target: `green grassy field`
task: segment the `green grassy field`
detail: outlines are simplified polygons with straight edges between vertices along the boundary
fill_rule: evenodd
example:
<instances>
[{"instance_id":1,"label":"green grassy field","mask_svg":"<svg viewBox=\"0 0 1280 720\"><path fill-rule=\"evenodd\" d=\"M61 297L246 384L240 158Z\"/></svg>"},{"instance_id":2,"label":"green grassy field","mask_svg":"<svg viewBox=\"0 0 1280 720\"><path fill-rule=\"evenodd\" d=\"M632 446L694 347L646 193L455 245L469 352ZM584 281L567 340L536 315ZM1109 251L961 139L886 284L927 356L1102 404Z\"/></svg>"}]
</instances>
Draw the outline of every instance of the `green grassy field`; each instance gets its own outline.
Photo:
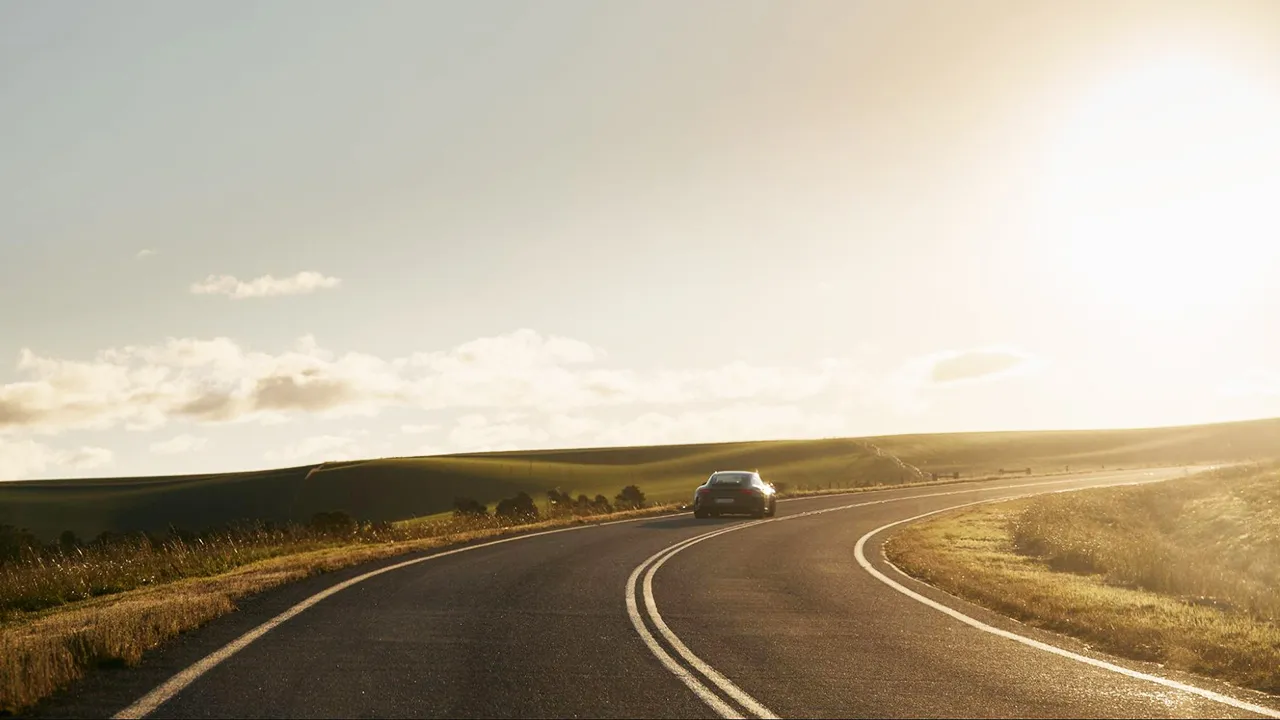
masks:
<instances>
[{"instance_id":1,"label":"green grassy field","mask_svg":"<svg viewBox=\"0 0 1280 720\"><path fill-rule=\"evenodd\" d=\"M1091 490L981 506L910 525L890 537L885 546L886 556L903 570L949 592L1036 626L1072 635L1110 653L1216 677L1257 690L1280 694L1280 509L1280 466L1274 464L1237 466L1147 486Z\"/></svg>"},{"instance_id":2,"label":"green grassy field","mask_svg":"<svg viewBox=\"0 0 1280 720\"><path fill-rule=\"evenodd\" d=\"M859 438L536 451L368 460L243 473L166 477L0 482L0 524L28 529L48 541L66 529L88 539L104 531L165 531L171 526L195 531L239 520L305 522L315 512L341 510L365 521L397 521L449 511L456 496L467 496L492 506L500 499L524 490L541 502L549 488L612 498L624 485L638 484L652 502L684 502L707 475L718 469L759 469L767 477L790 488L857 487L918 481L935 472L970 477L1030 466L1036 473L1122 465L1206 462L1270 456L1280 444L1280 420L1139 430L967 433Z\"/></svg>"}]
</instances>

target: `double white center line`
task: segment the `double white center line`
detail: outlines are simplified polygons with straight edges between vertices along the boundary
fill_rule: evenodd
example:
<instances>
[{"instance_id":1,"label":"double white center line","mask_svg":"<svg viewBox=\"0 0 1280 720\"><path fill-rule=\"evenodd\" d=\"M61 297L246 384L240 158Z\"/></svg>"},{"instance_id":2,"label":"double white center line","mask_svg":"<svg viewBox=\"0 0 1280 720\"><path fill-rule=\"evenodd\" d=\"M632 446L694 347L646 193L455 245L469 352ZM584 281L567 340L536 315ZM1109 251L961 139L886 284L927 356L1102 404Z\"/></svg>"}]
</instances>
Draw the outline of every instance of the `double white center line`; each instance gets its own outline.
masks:
<instances>
[{"instance_id":1,"label":"double white center line","mask_svg":"<svg viewBox=\"0 0 1280 720\"><path fill-rule=\"evenodd\" d=\"M746 717L724 698L732 700L753 717L768 719L779 717L694 654L674 633L666 624L658 611L652 588L653 575L670 558L681 551L704 540L759 523L745 523L714 531L671 546L651 556L634 570L627 581L625 600L630 619L637 632L650 650L668 670L684 683L689 689L723 718L740 719ZM687 666L683 665L665 649L645 624L645 617ZM643 598L643 613L637 601L637 586ZM719 689L725 697L718 695L704 680Z\"/></svg>"},{"instance_id":2,"label":"double white center line","mask_svg":"<svg viewBox=\"0 0 1280 720\"><path fill-rule=\"evenodd\" d=\"M658 569L676 554L696 544L723 534L771 522L779 522L848 509L910 500L1034 486L1049 486L1062 483L1079 482L1079 477L1068 480L1030 483L993 488L970 488L861 502L738 524L712 531L672 545L651 556L635 568L628 579L625 592L625 604L630 619L639 636L656 658L700 699L724 718L741 719L749 716L772 719L778 716L692 652L666 624L659 613L653 591L653 578ZM666 647L650 629L650 624L665 642Z\"/></svg>"}]
</instances>

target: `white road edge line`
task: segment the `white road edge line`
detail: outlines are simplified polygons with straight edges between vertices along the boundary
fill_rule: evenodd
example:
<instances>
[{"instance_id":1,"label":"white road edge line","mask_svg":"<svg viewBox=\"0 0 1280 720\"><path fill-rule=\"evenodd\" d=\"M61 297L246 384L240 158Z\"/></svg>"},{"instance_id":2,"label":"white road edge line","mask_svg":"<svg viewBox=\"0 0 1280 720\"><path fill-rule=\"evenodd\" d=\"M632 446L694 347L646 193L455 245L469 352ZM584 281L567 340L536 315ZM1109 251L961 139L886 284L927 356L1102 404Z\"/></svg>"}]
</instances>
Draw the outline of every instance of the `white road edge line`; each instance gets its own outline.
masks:
<instances>
[{"instance_id":1,"label":"white road edge line","mask_svg":"<svg viewBox=\"0 0 1280 720\"><path fill-rule=\"evenodd\" d=\"M412 559L362 574L332 586L309 597L249 631L180 672L113 716L113 720L135 720L145 717L206 673L276 627L323 600L354 585L381 574L452 555L534 537L604 526L658 519L672 515L633 518L534 532L440 552L423 557Z\"/></svg>"},{"instance_id":2,"label":"white road edge line","mask_svg":"<svg viewBox=\"0 0 1280 720\"><path fill-rule=\"evenodd\" d=\"M1080 482L1081 477L1052 481L1044 481L997 487L971 488L895 498L889 498L803 512L791 515L746 523L719 529L673 544L651 556L635 568L628 579L625 591L625 602L632 624L651 653L701 699L725 718L742 718L739 714L671 657L645 626L636 601L637 581L644 572L642 592L647 613L651 621L678 654L696 670L732 698L764 720L775 720L778 716L692 652L664 622L658 610L652 587L653 578L658 568L673 556L693 545L720 535L772 522L778 522L843 510L909 500L1029 487ZM1139 484L1151 481L1122 484ZM1118 471L1124 474L1132 471Z\"/></svg>"},{"instance_id":3,"label":"white road edge line","mask_svg":"<svg viewBox=\"0 0 1280 720\"><path fill-rule=\"evenodd\" d=\"M987 500L963 504L926 513L884 525L862 536L855 545L855 557L862 568L874 577L904 595L979 630L1066 658L1136 679L1143 680L1192 694L1208 700L1271 718L1280 718L1280 712L1267 707L1247 702L1222 694L1170 679L1137 671L1076 653L1008 631L991 626L913 591L880 572L866 558L864 548L868 539L890 528L944 512L970 506L1010 500L1019 498L1004 498L997 500ZM1029 493L1017 497L1022 498L1045 493ZM1074 490L1055 492L1070 492Z\"/></svg>"}]
</instances>

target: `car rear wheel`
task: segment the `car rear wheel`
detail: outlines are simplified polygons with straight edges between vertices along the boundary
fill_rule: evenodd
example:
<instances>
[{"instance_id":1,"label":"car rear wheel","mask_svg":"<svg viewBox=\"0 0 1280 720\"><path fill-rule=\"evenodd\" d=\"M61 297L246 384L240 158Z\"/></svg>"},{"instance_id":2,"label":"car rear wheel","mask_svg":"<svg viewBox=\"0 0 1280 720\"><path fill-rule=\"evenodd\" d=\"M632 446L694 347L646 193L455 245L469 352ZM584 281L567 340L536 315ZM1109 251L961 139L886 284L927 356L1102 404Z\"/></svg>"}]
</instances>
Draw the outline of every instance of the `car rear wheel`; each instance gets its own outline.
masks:
<instances>
[{"instance_id":1,"label":"car rear wheel","mask_svg":"<svg viewBox=\"0 0 1280 720\"><path fill-rule=\"evenodd\" d=\"M704 519L708 517L709 513L702 509L694 509L694 517L698 519Z\"/></svg>"},{"instance_id":2,"label":"car rear wheel","mask_svg":"<svg viewBox=\"0 0 1280 720\"><path fill-rule=\"evenodd\" d=\"M776 515L776 500L772 500L768 509L767 516L772 517Z\"/></svg>"}]
</instances>

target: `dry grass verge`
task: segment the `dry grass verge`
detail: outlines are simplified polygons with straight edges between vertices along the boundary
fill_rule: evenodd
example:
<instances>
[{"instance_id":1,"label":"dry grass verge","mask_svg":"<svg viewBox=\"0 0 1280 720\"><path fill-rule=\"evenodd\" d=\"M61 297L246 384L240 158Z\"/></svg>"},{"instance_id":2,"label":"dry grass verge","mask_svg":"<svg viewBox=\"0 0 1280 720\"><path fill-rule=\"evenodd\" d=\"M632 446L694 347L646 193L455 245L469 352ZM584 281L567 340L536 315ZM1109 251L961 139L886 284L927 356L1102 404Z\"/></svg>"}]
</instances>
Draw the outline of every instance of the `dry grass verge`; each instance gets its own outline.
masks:
<instances>
[{"instance_id":1,"label":"dry grass verge","mask_svg":"<svg viewBox=\"0 0 1280 720\"><path fill-rule=\"evenodd\" d=\"M21 711L77 680L93 667L138 664L144 653L179 634L196 628L235 609L236 600L318 574L397 555L519 533L628 518L669 514L678 507L666 505L593 517L560 517L533 523L467 528L465 522L439 524L453 531L429 535L440 527L418 527L412 531L421 536L355 544L340 544L255 560L229 571L115 593L36 612L12 614L0 627L0 713Z\"/></svg>"},{"instance_id":2,"label":"dry grass verge","mask_svg":"<svg viewBox=\"0 0 1280 720\"><path fill-rule=\"evenodd\" d=\"M1065 493L971 508L906 527L886 541L885 555L902 570L943 590L1041 628L1072 635L1113 654L1207 675L1265 692L1280 693L1280 541L1280 473L1275 466L1228 469L1147 486Z\"/></svg>"}]
</instances>

